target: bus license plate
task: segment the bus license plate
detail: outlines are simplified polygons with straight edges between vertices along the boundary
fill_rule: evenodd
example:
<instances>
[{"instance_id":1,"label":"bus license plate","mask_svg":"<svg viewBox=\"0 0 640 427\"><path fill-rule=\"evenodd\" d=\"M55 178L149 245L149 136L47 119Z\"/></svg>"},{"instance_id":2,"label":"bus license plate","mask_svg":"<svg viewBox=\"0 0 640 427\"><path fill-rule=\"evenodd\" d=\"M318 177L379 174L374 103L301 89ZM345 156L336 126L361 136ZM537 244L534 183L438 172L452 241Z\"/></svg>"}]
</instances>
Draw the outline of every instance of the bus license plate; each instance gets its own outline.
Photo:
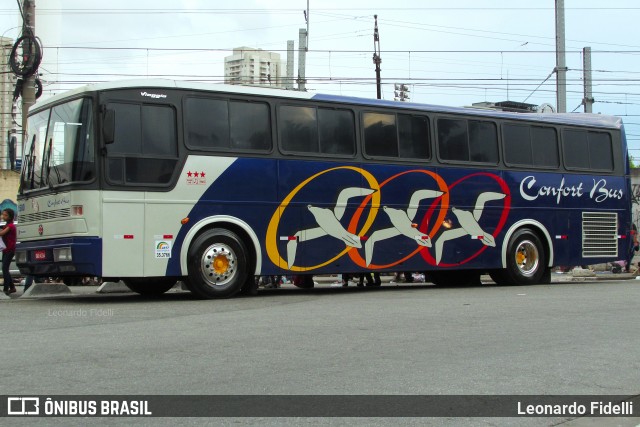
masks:
<instances>
[{"instance_id":1,"label":"bus license plate","mask_svg":"<svg viewBox=\"0 0 640 427\"><path fill-rule=\"evenodd\" d=\"M36 261L46 260L47 258L46 250L37 250L35 251L34 252L34 257Z\"/></svg>"}]
</instances>

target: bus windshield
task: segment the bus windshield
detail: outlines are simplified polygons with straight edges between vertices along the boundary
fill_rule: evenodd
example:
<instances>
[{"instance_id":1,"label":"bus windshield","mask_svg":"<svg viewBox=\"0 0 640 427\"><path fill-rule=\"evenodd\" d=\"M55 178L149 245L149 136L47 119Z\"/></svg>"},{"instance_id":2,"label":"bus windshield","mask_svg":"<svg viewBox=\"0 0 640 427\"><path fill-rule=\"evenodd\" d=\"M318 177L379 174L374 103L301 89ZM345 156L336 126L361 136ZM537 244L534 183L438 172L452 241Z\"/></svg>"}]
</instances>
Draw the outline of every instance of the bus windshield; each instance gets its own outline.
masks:
<instances>
[{"instance_id":1,"label":"bus windshield","mask_svg":"<svg viewBox=\"0 0 640 427\"><path fill-rule=\"evenodd\" d=\"M46 110L41 111L29 117L28 126L29 132L25 147L25 156L20 188L21 192L46 188L54 188L62 184L92 181L95 176L95 155L92 126L92 101L86 97L58 105Z\"/></svg>"}]
</instances>

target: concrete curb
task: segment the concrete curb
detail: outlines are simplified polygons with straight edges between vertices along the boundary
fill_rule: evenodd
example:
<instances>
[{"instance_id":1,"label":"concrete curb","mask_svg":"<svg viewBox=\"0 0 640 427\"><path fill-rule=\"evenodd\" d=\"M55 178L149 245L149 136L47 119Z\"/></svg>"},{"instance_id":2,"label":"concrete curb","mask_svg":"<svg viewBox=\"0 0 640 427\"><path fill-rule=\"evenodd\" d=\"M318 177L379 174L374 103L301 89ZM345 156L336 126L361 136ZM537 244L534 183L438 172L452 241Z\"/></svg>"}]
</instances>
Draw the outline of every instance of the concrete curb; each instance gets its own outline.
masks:
<instances>
[{"instance_id":1,"label":"concrete curb","mask_svg":"<svg viewBox=\"0 0 640 427\"><path fill-rule=\"evenodd\" d=\"M71 294L71 291L68 286L62 283L34 283L29 287L27 291L22 294L20 298L37 296L48 295L58 295Z\"/></svg>"},{"instance_id":2,"label":"concrete curb","mask_svg":"<svg viewBox=\"0 0 640 427\"><path fill-rule=\"evenodd\" d=\"M179 293L186 291L190 291L189 290L183 281L178 281L171 289L166 292L170 292Z\"/></svg>"},{"instance_id":3,"label":"concrete curb","mask_svg":"<svg viewBox=\"0 0 640 427\"><path fill-rule=\"evenodd\" d=\"M121 281L117 282L105 282L101 285L100 285L96 291L96 293L129 293L133 292Z\"/></svg>"}]
</instances>

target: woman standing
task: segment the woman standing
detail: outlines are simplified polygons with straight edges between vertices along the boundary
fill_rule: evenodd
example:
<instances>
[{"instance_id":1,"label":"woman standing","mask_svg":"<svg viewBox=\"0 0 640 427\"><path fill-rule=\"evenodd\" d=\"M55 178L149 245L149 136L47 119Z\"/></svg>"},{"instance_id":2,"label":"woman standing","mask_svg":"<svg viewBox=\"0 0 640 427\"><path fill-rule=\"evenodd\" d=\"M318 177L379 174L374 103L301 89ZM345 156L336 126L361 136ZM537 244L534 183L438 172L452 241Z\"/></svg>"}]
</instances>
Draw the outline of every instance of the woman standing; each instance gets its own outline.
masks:
<instances>
[{"instance_id":1,"label":"woman standing","mask_svg":"<svg viewBox=\"0 0 640 427\"><path fill-rule=\"evenodd\" d=\"M16 228L14 222L15 212L11 209L4 209L1 214L1 219L6 223L4 227L0 232L0 236L4 242L5 248L3 251L2 264L2 269L4 281L3 290L6 295L16 292L10 272L10 265L15 253L16 241Z\"/></svg>"}]
</instances>

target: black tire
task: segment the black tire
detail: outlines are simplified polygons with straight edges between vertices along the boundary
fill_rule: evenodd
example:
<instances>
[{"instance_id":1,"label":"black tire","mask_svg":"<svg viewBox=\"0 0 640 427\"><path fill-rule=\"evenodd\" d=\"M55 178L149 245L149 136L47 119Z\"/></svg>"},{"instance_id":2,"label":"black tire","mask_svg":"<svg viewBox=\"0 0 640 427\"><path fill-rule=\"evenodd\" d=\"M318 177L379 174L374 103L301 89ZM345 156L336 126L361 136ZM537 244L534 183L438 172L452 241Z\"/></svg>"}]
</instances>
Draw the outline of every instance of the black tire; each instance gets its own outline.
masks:
<instances>
[{"instance_id":1,"label":"black tire","mask_svg":"<svg viewBox=\"0 0 640 427\"><path fill-rule=\"evenodd\" d=\"M479 285L481 284L480 277L480 272L472 270L462 270L458 271L440 271L428 272L424 278L437 286L468 286Z\"/></svg>"},{"instance_id":2,"label":"black tire","mask_svg":"<svg viewBox=\"0 0 640 427\"><path fill-rule=\"evenodd\" d=\"M170 278L132 278L123 280L124 284L132 291L145 296L155 296L162 295L170 289L177 283L176 279Z\"/></svg>"},{"instance_id":3,"label":"black tire","mask_svg":"<svg viewBox=\"0 0 640 427\"><path fill-rule=\"evenodd\" d=\"M519 229L510 239L507 248L507 268L498 270L491 271L489 276L499 285L530 285L535 284L550 283L550 270L547 264L547 252L545 247L539 237L532 231L528 229Z\"/></svg>"},{"instance_id":4,"label":"black tire","mask_svg":"<svg viewBox=\"0 0 640 427\"><path fill-rule=\"evenodd\" d=\"M246 247L241 238L229 230L217 228L206 231L196 238L190 247L187 260L188 270L187 286L194 295L202 299L225 298L233 296L241 290L245 284L249 274L249 259Z\"/></svg>"}]
</instances>

